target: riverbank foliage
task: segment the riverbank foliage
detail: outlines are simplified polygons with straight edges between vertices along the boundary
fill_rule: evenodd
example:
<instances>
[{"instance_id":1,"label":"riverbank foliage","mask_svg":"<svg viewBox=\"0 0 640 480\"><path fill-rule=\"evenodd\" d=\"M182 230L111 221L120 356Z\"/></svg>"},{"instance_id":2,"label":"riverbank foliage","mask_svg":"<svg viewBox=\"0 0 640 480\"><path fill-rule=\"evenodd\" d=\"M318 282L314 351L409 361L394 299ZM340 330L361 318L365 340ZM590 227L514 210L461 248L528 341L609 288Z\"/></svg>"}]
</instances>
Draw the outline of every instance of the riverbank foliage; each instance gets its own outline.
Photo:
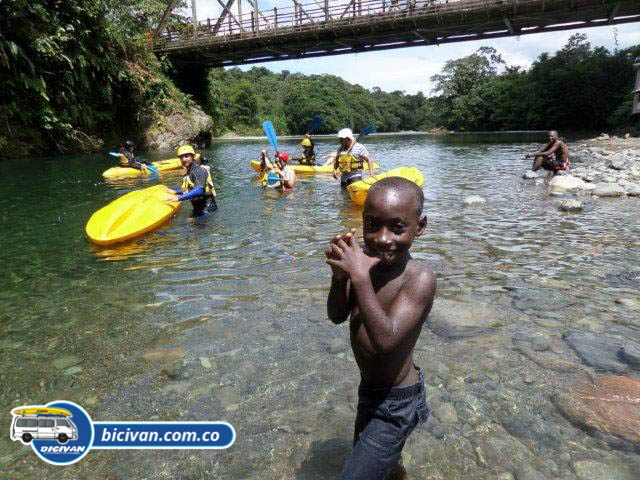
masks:
<instances>
[{"instance_id":1,"label":"riverbank foliage","mask_svg":"<svg viewBox=\"0 0 640 480\"><path fill-rule=\"evenodd\" d=\"M145 34L167 5L161 0L134 1L88 0L43 1L13 0L0 4L0 89L3 93L0 108L0 156L6 156L92 150L100 147L104 141L116 142L124 136L134 136L172 109L188 109L188 98L174 87L173 83L163 72L160 63L146 49Z\"/></svg>"},{"instance_id":2,"label":"riverbank foliage","mask_svg":"<svg viewBox=\"0 0 640 480\"><path fill-rule=\"evenodd\" d=\"M448 61L441 72L430 79L436 85L431 97L364 88L350 83L335 75L305 75L283 71L277 74L257 66L247 71L197 68L187 73L164 58L158 59L147 50L148 36L167 6L166 0L15 0L0 3L0 157L95 150L107 143L114 146L124 137L133 137L145 142L154 131L161 137L168 120L197 109L194 97L212 118L214 133L261 134L261 121L271 119L280 134L304 134L313 115L321 115L326 120L316 133L333 133L347 125L356 131L371 123L381 132L428 129L442 127L452 130L518 130L535 129L584 130L639 129L637 120L630 117L634 80L633 59L640 54L640 46L612 52L600 47L593 48L582 34L575 34L559 52L542 54L529 69L506 65L498 51L484 46L472 55ZM187 20L173 13L168 23L176 28L186 28ZM174 12L184 11L184 0Z\"/></svg>"},{"instance_id":3,"label":"riverbank foliage","mask_svg":"<svg viewBox=\"0 0 640 480\"><path fill-rule=\"evenodd\" d=\"M429 98L422 94L408 95L401 91L385 92L376 87L371 91L349 83L334 75L308 75L271 72L263 67L255 67L245 72L237 68L227 70L211 69L208 78L208 100L205 110L213 117L216 133L259 134L262 119L271 119L281 134L303 134L313 114L323 115L325 122L316 133L332 133L347 125L357 130L368 124L374 124L380 133L404 130L426 130L438 127L460 131L527 130L534 129L583 130L593 131L630 128L639 123L630 116L635 75L633 67L633 59L640 54L640 46L612 52L602 47L593 48L582 34L576 34L555 54L544 53L527 69L507 65L495 49L484 46L472 55L448 61L441 72L430 78L436 87Z\"/></svg>"},{"instance_id":4,"label":"riverbank foliage","mask_svg":"<svg viewBox=\"0 0 640 480\"><path fill-rule=\"evenodd\" d=\"M333 133L347 125L357 130L369 124L374 124L378 131L418 130L421 126L420 108L426 101L424 94L407 95L400 91L388 93L376 88L370 91L358 85L351 84L334 75L306 75L284 71L275 74L264 67L255 67L246 72L236 68L226 70L213 68L208 75L208 94L205 110L213 119L217 135L230 131L241 135L262 133L261 122L265 119L270 119L280 134L304 134L313 115L321 115L325 121L314 133Z\"/></svg>"}]
</instances>

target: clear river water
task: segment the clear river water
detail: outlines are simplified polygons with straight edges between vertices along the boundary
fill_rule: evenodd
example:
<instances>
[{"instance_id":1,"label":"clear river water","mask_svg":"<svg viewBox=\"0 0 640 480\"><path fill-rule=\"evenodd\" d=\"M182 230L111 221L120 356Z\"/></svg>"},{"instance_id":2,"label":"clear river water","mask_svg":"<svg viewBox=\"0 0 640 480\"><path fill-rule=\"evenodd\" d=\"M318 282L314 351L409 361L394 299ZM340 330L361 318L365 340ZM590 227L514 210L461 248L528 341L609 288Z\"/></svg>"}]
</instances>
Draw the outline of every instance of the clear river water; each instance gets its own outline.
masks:
<instances>
[{"instance_id":1,"label":"clear river water","mask_svg":"<svg viewBox=\"0 0 640 480\"><path fill-rule=\"evenodd\" d=\"M91 213L124 193L160 182L175 187L181 182L178 170L150 178L105 182L100 173L113 163L104 154L6 161L1 164L0 229L3 247L0 251L0 478L198 479L203 478L336 479L350 450L359 376L348 342L348 325L334 326L325 315L330 272L323 255L330 237L354 226L361 235L361 213L330 176L302 176L291 194L262 190L249 166L266 141L218 141L208 151L220 209L208 218L192 218L190 204L159 230L122 246L101 249L88 243L83 230ZM371 136L364 142L374 159L386 168L411 163L424 173L428 231L413 244L414 257L432 266L438 278L437 300L447 301L444 311L457 316L453 304L496 317L492 327L471 335L439 336L425 324L414 356L424 370L433 417L409 437L403 461L411 479L578 478L572 464L580 460L593 460L640 478L640 454L574 426L559 413L550 398L595 370L585 365L562 338L568 331L601 332L615 325L639 330L638 313L615 299L637 295L640 284L640 206L635 198L588 201L582 214L559 212L560 199L549 196L545 185L520 178L531 163L522 154L546 141L544 133ZM29 448L8 439L12 407L45 403L60 398L82 405L94 420L225 420L235 427L238 439L229 450L92 451L79 463L63 468L44 464ZM545 368L523 354L523 347L561 358L567 368ZM463 198L480 194L487 202L479 207L463 207ZM334 149L333 139L320 139L317 148L322 155ZM296 140L280 140L289 153L299 151ZM150 161L171 157L171 151L147 154Z\"/></svg>"}]
</instances>

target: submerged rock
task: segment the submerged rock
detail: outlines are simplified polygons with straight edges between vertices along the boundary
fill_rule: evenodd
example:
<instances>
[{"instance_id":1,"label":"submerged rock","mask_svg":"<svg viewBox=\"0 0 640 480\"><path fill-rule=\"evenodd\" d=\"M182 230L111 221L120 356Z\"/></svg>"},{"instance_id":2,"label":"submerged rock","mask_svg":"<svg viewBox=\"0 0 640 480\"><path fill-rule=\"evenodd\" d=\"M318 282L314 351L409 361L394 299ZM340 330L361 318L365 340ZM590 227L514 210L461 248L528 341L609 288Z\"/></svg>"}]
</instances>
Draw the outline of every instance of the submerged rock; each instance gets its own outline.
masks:
<instances>
[{"instance_id":1,"label":"submerged rock","mask_svg":"<svg viewBox=\"0 0 640 480\"><path fill-rule=\"evenodd\" d=\"M583 206L581 202L577 200L573 199L569 199L564 201L563 201L559 208L563 211L568 212L579 212L583 210Z\"/></svg>"},{"instance_id":2,"label":"submerged rock","mask_svg":"<svg viewBox=\"0 0 640 480\"><path fill-rule=\"evenodd\" d=\"M175 360L184 357L186 354L186 349L181 347L178 348L162 350L157 350L145 352L142 356L142 360L146 362L155 362L159 361L168 360L166 361Z\"/></svg>"},{"instance_id":3,"label":"submerged rock","mask_svg":"<svg viewBox=\"0 0 640 480\"><path fill-rule=\"evenodd\" d=\"M640 311L640 301L633 298L618 298L614 300L616 304L622 305L630 309Z\"/></svg>"},{"instance_id":4,"label":"submerged rock","mask_svg":"<svg viewBox=\"0 0 640 480\"><path fill-rule=\"evenodd\" d=\"M495 310L489 308L484 304L453 301L445 299L436 299L436 300L427 321L429 328L438 335L445 338L461 338L473 336L490 331L495 328L503 324L502 315Z\"/></svg>"},{"instance_id":5,"label":"submerged rock","mask_svg":"<svg viewBox=\"0 0 640 480\"><path fill-rule=\"evenodd\" d=\"M627 368L625 364L620 362L618 356L618 350L626 343L622 337L590 332L572 332L564 336L565 341L579 356L582 362L598 370L617 373L622 373L626 372Z\"/></svg>"},{"instance_id":6,"label":"submerged rock","mask_svg":"<svg viewBox=\"0 0 640 480\"><path fill-rule=\"evenodd\" d=\"M636 184L632 184L634 185L630 185L628 189L626 189L626 192L628 196L633 197L640 197L640 185Z\"/></svg>"},{"instance_id":7,"label":"submerged rock","mask_svg":"<svg viewBox=\"0 0 640 480\"><path fill-rule=\"evenodd\" d=\"M52 363L54 367L60 370L67 369L78 364L82 362L81 358L75 355L67 355L69 356L62 357L54 360Z\"/></svg>"},{"instance_id":8,"label":"submerged rock","mask_svg":"<svg viewBox=\"0 0 640 480\"><path fill-rule=\"evenodd\" d=\"M484 198L479 196L473 195L474 196L469 196L464 199L463 203L467 206L481 205L487 202Z\"/></svg>"},{"instance_id":9,"label":"submerged rock","mask_svg":"<svg viewBox=\"0 0 640 480\"><path fill-rule=\"evenodd\" d=\"M515 472L515 476L516 480L547 480L548 477L539 472L528 465L523 465L518 467Z\"/></svg>"},{"instance_id":10,"label":"submerged rock","mask_svg":"<svg viewBox=\"0 0 640 480\"><path fill-rule=\"evenodd\" d=\"M640 370L640 345L627 344L622 347L618 350L618 356L622 361L626 363L632 368L636 370Z\"/></svg>"},{"instance_id":11,"label":"submerged rock","mask_svg":"<svg viewBox=\"0 0 640 480\"><path fill-rule=\"evenodd\" d=\"M576 386L571 388L552 397L552 401L561 413L572 423L577 426L600 431L634 444L640 444L640 381L622 376L604 376L593 381L586 380Z\"/></svg>"},{"instance_id":12,"label":"submerged rock","mask_svg":"<svg viewBox=\"0 0 640 480\"><path fill-rule=\"evenodd\" d=\"M573 463L571 466L573 470L580 480L633 480L637 479L637 475L632 472L630 468L620 463L614 464L606 464L593 460L581 460Z\"/></svg>"},{"instance_id":13,"label":"submerged rock","mask_svg":"<svg viewBox=\"0 0 640 480\"><path fill-rule=\"evenodd\" d=\"M539 177L538 173L532 170L528 170L523 174L522 178L527 179L535 179Z\"/></svg>"},{"instance_id":14,"label":"submerged rock","mask_svg":"<svg viewBox=\"0 0 640 480\"><path fill-rule=\"evenodd\" d=\"M595 190L592 190L593 195L596 195L600 197L616 197L625 195L625 189L621 186L616 183L608 182L597 183Z\"/></svg>"}]
</instances>

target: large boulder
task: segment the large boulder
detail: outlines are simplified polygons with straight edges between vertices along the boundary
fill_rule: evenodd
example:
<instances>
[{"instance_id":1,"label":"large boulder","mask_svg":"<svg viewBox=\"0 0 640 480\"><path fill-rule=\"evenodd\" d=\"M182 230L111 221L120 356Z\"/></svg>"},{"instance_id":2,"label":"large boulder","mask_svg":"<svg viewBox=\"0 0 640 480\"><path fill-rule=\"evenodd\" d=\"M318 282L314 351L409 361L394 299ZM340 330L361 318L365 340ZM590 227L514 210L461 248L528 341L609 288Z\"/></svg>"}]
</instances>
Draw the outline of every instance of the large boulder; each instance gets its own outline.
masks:
<instances>
[{"instance_id":1,"label":"large boulder","mask_svg":"<svg viewBox=\"0 0 640 480\"><path fill-rule=\"evenodd\" d=\"M182 144L186 143L204 146L209 144L211 140L213 123L212 118L206 114L195 105L192 105L189 109L183 112L175 111L160 119L143 133L145 137L144 142L149 149L158 150L171 150Z\"/></svg>"},{"instance_id":2,"label":"large boulder","mask_svg":"<svg viewBox=\"0 0 640 480\"><path fill-rule=\"evenodd\" d=\"M556 192L561 193L574 190L581 189L585 189L585 182L581 179L572 175L565 175L561 176L555 176L549 183L552 192Z\"/></svg>"},{"instance_id":3,"label":"large boulder","mask_svg":"<svg viewBox=\"0 0 640 480\"><path fill-rule=\"evenodd\" d=\"M570 422L579 427L596 430L606 434L611 435L636 445L640 445L640 381L622 376L606 376L593 380L585 380L577 385L557 394L552 397L552 401L558 409Z\"/></svg>"}]
</instances>

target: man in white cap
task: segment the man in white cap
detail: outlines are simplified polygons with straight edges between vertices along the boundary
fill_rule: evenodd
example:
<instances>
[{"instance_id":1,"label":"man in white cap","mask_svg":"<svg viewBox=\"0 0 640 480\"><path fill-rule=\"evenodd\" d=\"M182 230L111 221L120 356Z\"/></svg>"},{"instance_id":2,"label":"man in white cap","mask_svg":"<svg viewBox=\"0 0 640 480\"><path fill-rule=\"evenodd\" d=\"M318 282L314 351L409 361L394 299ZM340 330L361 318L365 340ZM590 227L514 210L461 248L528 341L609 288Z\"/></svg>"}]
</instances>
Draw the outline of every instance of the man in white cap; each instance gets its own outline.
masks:
<instances>
[{"instance_id":1,"label":"man in white cap","mask_svg":"<svg viewBox=\"0 0 640 480\"><path fill-rule=\"evenodd\" d=\"M362 175L364 163L367 163L370 175L373 175L373 163L366 148L355 140L352 130L348 128L344 128L337 133L340 141L340 146L336 154L333 164L333 176L337 179L338 172L341 172L341 186L345 187L356 181L362 180Z\"/></svg>"}]
</instances>

